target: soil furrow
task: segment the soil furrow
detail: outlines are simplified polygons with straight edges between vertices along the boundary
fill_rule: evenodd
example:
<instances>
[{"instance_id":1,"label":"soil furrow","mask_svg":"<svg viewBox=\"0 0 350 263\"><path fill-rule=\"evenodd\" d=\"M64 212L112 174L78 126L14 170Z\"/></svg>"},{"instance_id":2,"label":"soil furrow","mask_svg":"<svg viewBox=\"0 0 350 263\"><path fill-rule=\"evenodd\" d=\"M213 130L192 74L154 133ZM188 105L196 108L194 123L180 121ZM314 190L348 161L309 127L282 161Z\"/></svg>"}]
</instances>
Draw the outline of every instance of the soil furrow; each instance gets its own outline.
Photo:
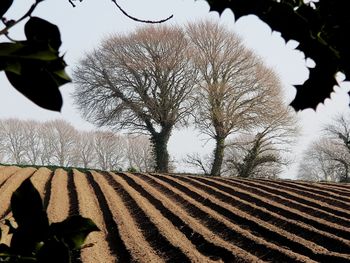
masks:
<instances>
[{"instance_id":1,"label":"soil furrow","mask_svg":"<svg viewBox=\"0 0 350 263\"><path fill-rule=\"evenodd\" d=\"M304 256L289 251L288 249L282 248L272 243L270 243L239 227L232 223L221 215L205 206L207 198L201 197L195 199L191 197L191 190L181 184L174 178L153 174L149 175L159 181L156 183L164 182L166 187L170 189L174 192L173 198L192 216L202 221L203 224L216 234L223 238L225 240L253 254L263 260L277 262L288 262L292 260L296 262L307 262L308 260L312 261L312 260Z\"/></svg>"},{"instance_id":2,"label":"soil furrow","mask_svg":"<svg viewBox=\"0 0 350 263\"><path fill-rule=\"evenodd\" d=\"M235 207L250 214L250 215L254 217L270 223L277 226L282 229L308 240L318 244L322 241L321 246L326 248L340 253L344 253L344 251L349 251L350 247L349 241L338 237L334 235L314 228L301 222L287 218L280 214L270 211L263 207L257 205L252 202L245 200L218 189L212 186L203 185L199 188L205 191L209 194L214 196L224 202L226 202Z\"/></svg>"},{"instance_id":3,"label":"soil furrow","mask_svg":"<svg viewBox=\"0 0 350 263\"><path fill-rule=\"evenodd\" d=\"M109 184L105 177L98 173L92 172L93 177L96 182L100 186L102 190L115 221L118 222L118 229L121 237L127 248L131 253L132 258L131 262L150 262L154 263L163 262L165 261L157 255L155 251L146 240L141 231L136 224L127 208L120 197L116 192L113 187Z\"/></svg>"},{"instance_id":4,"label":"soil furrow","mask_svg":"<svg viewBox=\"0 0 350 263\"><path fill-rule=\"evenodd\" d=\"M339 198L347 202L350 201L350 184L340 183L333 183L329 182L325 183L317 182L313 182L307 183L303 181L298 180L294 182L301 186L303 186L307 188L318 190L320 190L326 194L335 197L336 199Z\"/></svg>"},{"instance_id":5,"label":"soil furrow","mask_svg":"<svg viewBox=\"0 0 350 263\"><path fill-rule=\"evenodd\" d=\"M199 216L195 217L194 218L193 213L189 212L188 208L191 209L190 204L181 196L182 192L160 180L155 178L151 178L148 174L140 174L139 176L140 180L144 181L151 187L156 191L162 193L164 197L162 200L167 199L168 201L167 203L170 209L189 225L197 231L217 245L225 247L234 253L234 254L243 258L249 262L262 262L262 260L257 258L247 251L235 245L218 235L204 224L203 223L203 218ZM158 196L156 193L154 196ZM149 190L147 187L147 191Z\"/></svg>"},{"instance_id":6,"label":"soil furrow","mask_svg":"<svg viewBox=\"0 0 350 263\"><path fill-rule=\"evenodd\" d=\"M158 251L160 255L164 258L166 262L191 262L190 258L177 246L171 243L169 239L165 236L152 219L151 215L147 214L150 213L143 210L146 209L134 199L135 195L134 196L126 189L126 185L123 185L117 177L112 175L108 173L103 174L109 183L115 190L129 209L131 214L134 219L147 240L155 251ZM177 233L175 231L174 235Z\"/></svg>"},{"instance_id":7,"label":"soil furrow","mask_svg":"<svg viewBox=\"0 0 350 263\"><path fill-rule=\"evenodd\" d=\"M0 220L0 224L1 238L1 242L0 244L7 244L5 245L10 246L11 241L12 237L12 234L9 234L9 227L3 224L5 222L1 220L3 220L7 219L13 222L14 222L14 218L13 217L12 212L10 212L4 216L3 219Z\"/></svg>"},{"instance_id":8,"label":"soil furrow","mask_svg":"<svg viewBox=\"0 0 350 263\"><path fill-rule=\"evenodd\" d=\"M66 171L62 169L56 169L52 178L51 187L51 193L48 207L47 208L48 217L50 222L60 222L64 220L68 217L69 213L70 204L69 203L69 196L67 186L68 179Z\"/></svg>"},{"instance_id":9,"label":"soil furrow","mask_svg":"<svg viewBox=\"0 0 350 263\"><path fill-rule=\"evenodd\" d=\"M111 251L109 250L109 246L106 240L106 235L107 231L98 201L93 191L84 174L76 170L73 171L73 176L78 198L79 206L79 214L84 217L92 219L93 221L98 227L101 231L90 233L86 239L85 244L92 244L92 246L86 248L81 251L81 258L84 263L112 263L115 261L115 257L111 255Z\"/></svg>"},{"instance_id":10,"label":"soil furrow","mask_svg":"<svg viewBox=\"0 0 350 263\"><path fill-rule=\"evenodd\" d=\"M186 236L196 248L199 252L213 260L221 260L224 262L247 262L242 258L236 256L230 251L222 246L218 246L210 242L202 235L196 231L186 223L175 213L170 210L163 204L167 200L160 193L155 191L149 186L143 182L139 184L137 181L140 180L133 175L127 174L123 174L119 173L118 175L122 178L132 187L138 192L160 211L162 215L166 218L180 231ZM157 195L157 198L153 197ZM179 213L181 211L176 211ZM169 202L166 203L169 205Z\"/></svg>"},{"instance_id":11,"label":"soil furrow","mask_svg":"<svg viewBox=\"0 0 350 263\"><path fill-rule=\"evenodd\" d=\"M49 194L47 191L47 187L52 177L52 171L46 168L42 167L41 166L31 177L31 181L36 189L37 189L40 195L42 200L43 200L45 200ZM46 210L45 203L44 201L43 201L43 205Z\"/></svg>"},{"instance_id":12,"label":"soil furrow","mask_svg":"<svg viewBox=\"0 0 350 263\"><path fill-rule=\"evenodd\" d=\"M52 180L54 175L54 172L51 172L49 178L46 182L45 186L44 187L44 191L43 206L46 211L48 208L49 202L51 195L52 184Z\"/></svg>"},{"instance_id":13,"label":"soil furrow","mask_svg":"<svg viewBox=\"0 0 350 263\"><path fill-rule=\"evenodd\" d=\"M69 216L72 216L79 215L79 203L76 188L74 181L74 177L73 170L70 170L68 173L67 187L68 191L69 199Z\"/></svg>"},{"instance_id":14,"label":"soil furrow","mask_svg":"<svg viewBox=\"0 0 350 263\"><path fill-rule=\"evenodd\" d=\"M131 257L130 253L126 247L125 244L121 238L119 231L118 226L114 219L108 204L103 192L99 184L95 181L94 177L91 172L86 172L86 177L94 192L99 204L107 231L106 239L108 243L110 250L112 254L117 260L117 262L128 263L126 262L131 262Z\"/></svg>"},{"instance_id":15,"label":"soil furrow","mask_svg":"<svg viewBox=\"0 0 350 263\"><path fill-rule=\"evenodd\" d=\"M229 205L230 201L217 199L212 194L208 194L201 189L193 187L187 190L190 191L191 197L198 201L202 197L206 198L202 205L207 206L221 214L227 218L233 223L248 230L256 235L261 237L281 247L288 248L292 251L306 256L319 262L346 262L350 260L350 256L337 253L331 252L315 243L311 242L285 231L284 230L257 218L253 218L249 215L233 206ZM183 186L187 186L185 183Z\"/></svg>"},{"instance_id":16,"label":"soil furrow","mask_svg":"<svg viewBox=\"0 0 350 263\"><path fill-rule=\"evenodd\" d=\"M350 196L350 184L348 183L335 183L329 182L325 183L323 182L319 182L314 184L320 187L336 193L340 195L344 195L345 194L346 196ZM300 182L299 180L298 182Z\"/></svg>"},{"instance_id":17,"label":"soil furrow","mask_svg":"<svg viewBox=\"0 0 350 263\"><path fill-rule=\"evenodd\" d=\"M33 175L36 170L35 168L30 167L17 170L12 174L13 170L12 169L10 173L11 175L9 177L2 186L0 190L0 219L4 218L10 211L10 202L12 194L21 184L23 181Z\"/></svg>"},{"instance_id":18,"label":"soil furrow","mask_svg":"<svg viewBox=\"0 0 350 263\"><path fill-rule=\"evenodd\" d=\"M345 209L347 212L350 208L349 198L335 194L330 193L326 191L318 189L313 189L311 184L310 187L301 185L301 184L284 181L280 180L276 181L266 180L262 180L265 184L279 189L283 189L288 191L293 192L301 196L308 197L312 199L316 199L332 206L333 206ZM243 179L230 178L231 181L243 181ZM244 180L245 184L251 180ZM251 181L257 181L256 179Z\"/></svg>"},{"instance_id":19,"label":"soil furrow","mask_svg":"<svg viewBox=\"0 0 350 263\"><path fill-rule=\"evenodd\" d=\"M74 177L73 170L69 170L67 173L67 185L69 201L69 208L68 217L79 215L79 203L76 189L74 181ZM81 255L81 251L80 250L76 250L72 252L72 258L71 256L72 263L82 263Z\"/></svg>"},{"instance_id":20,"label":"soil furrow","mask_svg":"<svg viewBox=\"0 0 350 263\"><path fill-rule=\"evenodd\" d=\"M254 189L253 188L248 191L243 190L241 186L224 185L217 182L211 179L207 178L202 178L192 177L193 181L189 178L181 177L176 177L185 182L188 182L196 187L202 188L203 186L195 182L196 181L212 186L223 191L257 205L265 208L271 211L276 213L281 214L286 217L294 220L302 222L318 229L329 233L334 234L345 239L350 239L350 231L349 229L332 223L322 219L316 218L300 211L293 209L281 204L276 203L268 199L258 195L254 193Z\"/></svg>"},{"instance_id":21,"label":"soil furrow","mask_svg":"<svg viewBox=\"0 0 350 263\"><path fill-rule=\"evenodd\" d=\"M12 175L21 168L17 167L18 166L2 166L0 172L0 189L10 177Z\"/></svg>"},{"instance_id":22,"label":"soil furrow","mask_svg":"<svg viewBox=\"0 0 350 263\"><path fill-rule=\"evenodd\" d=\"M74 170L68 173L62 169L57 169L53 172L45 168L36 169L32 167L0 166L0 219L11 218L10 201L13 192L26 178L30 178L43 200L50 222L61 222L70 215L80 215L92 219L101 231L91 233L85 242L86 246L71 263L99 263L150 262L154 263L173 262L260 262L350 262L350 184L261 179L255 179L176 175L140 173L136 174L128 173L89 172L85 173ZM3 237L2 242L9 244L11 240L7 227L0 224Z\"/></svg>"},{"instance_id":23,"label":"soil furrow","mask_svg":"<svg viewBox=\"0 0 350 263\"><path fill-rule=\"evenodd\" d=\"M303 181L293 181L279 180L263 179L262 182L268 182L272 183L274 182L279 184L280 183L286 186L288 186L302 190L311 191L309 192L314 192L317 194L322 194L323 196L327 196L333 198L343 200L348 203L350 200L348 196L350 193L350 184L337 183L333 183L329 182L326 184L311 182L307 183ZM349 194L344 196L344 193Z\"/></svg>"},{"instance_id":24,"label":"soil furrow","mask_svg":"<svg viewBox=\"0 0 350 263\"><path fill-rule=\"evenodd\" d=\"M11 221L13 220L12 213L10 207L10 202L12 194L23 181L30 176L33 182L33 174L39 174L34 168L29 168L33 170L29 174L21 174L17 176L19 181L15 180L15 186L11 185L13 182L14 177L16 177L16 171L18 174L20 168L16 166L1 166L0 169L0 211L2 211L0 219L1 243L5 244L9 246L11 241L12 235L8 233L9 229L6 225L3 225L3 220L7 219Z\"/></svg>"},{"instance_id":25,"label":"soil furrow","mask_svg":"<svg viewBox=\"0 0 350 263\"><path fill-rule=\"evenodd\" d=\"M252 191L256 194L260 195L276 202L306 213L311 215L346 227L350 227L350 213L345 213L334 208L334 206L330 206L327 204L321 203L316 199L306 198L286 190L282 190L277 188L265 185L261 182L247 181L243 183L238 183L243 189ZM216 180L222 182L227 183L228 181L224 179L217 178ZM245 185L253 186L253 190Z\"/></svg>"}]
</instances>

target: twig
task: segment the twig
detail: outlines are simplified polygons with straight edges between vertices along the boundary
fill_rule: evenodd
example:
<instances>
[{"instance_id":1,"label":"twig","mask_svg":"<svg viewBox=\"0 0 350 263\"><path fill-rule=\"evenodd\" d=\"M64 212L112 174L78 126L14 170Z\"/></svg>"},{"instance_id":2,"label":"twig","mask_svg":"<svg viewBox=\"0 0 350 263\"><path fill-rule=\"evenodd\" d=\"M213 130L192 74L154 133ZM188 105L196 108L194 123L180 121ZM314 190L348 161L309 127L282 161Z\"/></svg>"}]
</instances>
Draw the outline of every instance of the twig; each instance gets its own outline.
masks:
<instances>
[{"instance_id":1,"label":"twig","mask_svg":"<svg viewBox=\"0 0 350 263\"><path fill-rule=\"evenodd\" d=\"M158 23L162 23L167 21L171 19L174 16L172 15L165 19L155 21L149 20L145 20L139 19L129 15L126 11L124 11L121 7L116 1L117 0L112 0L112 1L123 14L129 18L137 22L148 23L154 24Z\"/></svg>"},{"instance_id":2,"label":"twig","mask_svg":"<svg viewBox=\"0 0 350 263\"><path fill-rule=\"evenodd\" d=\"M6 33L5 34L6 38L8 39L12 42L19 42L15 40L9 36L8 32Z\"/></svg>"},{"instance_id":3,"label":"twig","mask_svg":"<svg viewBox=\"0 0 350 263\"><path fill-rule=\"evenodd\" d=\"M73 6L71 7L76 7L76 5L72 2L77 0L69 0L69 3ZM84 0L79 0L79 2L82 2Z\"/></svg>"},{"instance_id":4,"label":"twig","mask_svg":"<svg viewBox=\"0 0 350 263\"><path fill-rule=\"evenodd\" d=\"M37 6L41 1L42 0L36 0L35 2L25 14L19 19L8 25L3 29L0 31L0 35L7 34L9 29L17 24L23 20L31 15Z\"/></svg>"}]
</instances>

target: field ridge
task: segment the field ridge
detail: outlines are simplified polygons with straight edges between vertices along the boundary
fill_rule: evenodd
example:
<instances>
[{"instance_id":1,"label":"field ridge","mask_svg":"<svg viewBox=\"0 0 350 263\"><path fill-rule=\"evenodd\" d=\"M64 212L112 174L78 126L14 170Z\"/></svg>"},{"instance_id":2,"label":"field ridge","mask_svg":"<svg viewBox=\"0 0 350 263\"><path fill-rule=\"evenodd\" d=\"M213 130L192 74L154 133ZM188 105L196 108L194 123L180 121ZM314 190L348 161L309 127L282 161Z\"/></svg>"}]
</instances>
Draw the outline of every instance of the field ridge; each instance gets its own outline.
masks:
<instances>
[{"instance_id":1,"label":"field ridge","mask_svg":"<svg viewBox=\"0 0 350 263\"><path fill-rule=\"evenodd\" d=\"M200 262L350 262L350 185L333 183L311 183L303 181L260 179L222 178L189 175L88 171L74 169L66 170L59 168L51 170L43 167L35 167L0 166L0 219L11 218L12 214L9 206L12 193L26 178L30 178L40 194L51 222L61 221L72 215L78 214L92 219L101 231L93 233L87 239L88 246L81 251L77 262L90 263L135 262ZM3 242L9 244L11 236L7 234L6 226L0 225L4 235Z\"/></svg>"}]
</instances>

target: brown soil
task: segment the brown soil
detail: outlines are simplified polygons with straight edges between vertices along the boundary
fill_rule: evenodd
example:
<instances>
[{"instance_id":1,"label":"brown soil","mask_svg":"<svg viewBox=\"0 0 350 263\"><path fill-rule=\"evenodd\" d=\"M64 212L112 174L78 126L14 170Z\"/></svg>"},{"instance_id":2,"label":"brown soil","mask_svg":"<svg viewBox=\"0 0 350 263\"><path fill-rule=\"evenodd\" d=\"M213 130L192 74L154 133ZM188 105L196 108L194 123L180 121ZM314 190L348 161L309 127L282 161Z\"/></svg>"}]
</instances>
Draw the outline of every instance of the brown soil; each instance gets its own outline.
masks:
<instances>
[{"instance_id":1,"label":"brown soil","mask_svg":"<svg viewBox=\"0 0 350 263\"><path fill-rule=\"evenodd\" d=\"M145 190L138 189L138 193L144 191L149 194L149 199L154 199L151 197L157 197L158 202L155 202L158 210L163 211L163 216L169 215L169 220L172 221L172 224L177 225L179 230L183 232L192 242L193 244L197 244L196 240L200 240L196 249L200 251L200 248L203 247L203 253L205 253L211 258L221 258L222 261L234 261L261 262L258 258L235 246L216 235L202 224L201 221L196 219L184 210L180 205L173 201L172 196L168 195L177 190L168 188L164 192L164 187L161 191L151 184L146 175L136 177L127 173L125 176L118 174L129 181L131 180ZM226 251L221 251L225 248L229 249ZM228 252L229 255L223 255ZM163 210L167 209L167 213ZM201 235L203 239L199 239ZM196 236L195 239L191 237ZM188 228L186 232L184 230ZM216 250L219 253L215 253Z\"/></svg>"},{"instance_id":2,"label":"brown soil","mask_svg":"<svg viewBox=\"0 0 350 263\"><path fill-rule=\"evenodd\" d=\"M74 169L74 175L73 173L79 203L79 207L80 215L92 219L97 226L101 230L98 232L94 232L89 235L86 241L87 244L93 244L93 246L86 248L81 251L81 257L84 263L111 263L114 261L114 257L111 254L105 237L107 232L105 223L96 197L91 186L86 179L86 175Z\"/></svg>"},{"instance_id":3,"label":"brown soil","mask_svg":"<svg viewBox=\"0 0 350 263\"><path fill-rule=\"evenodd\" d=\"M31 178L31 182L32 182L34 186L38 191L39 192L42 199L43 200L45 199L45 195L49 194L47 192L46 186L48 181L51 179L52 175L52 171L46 168L42 167L35 172Z\"/></svg>"},{"instance_id":4,"label":"brown soil","mask_svg":"<svg viewBox=\"0 0 350 263\"><path fill-rule=\"evenodd\" d=\"M93 177L98 184L101 188L106 198L107 204L112 214L114 220L117 224L121 239L125 242L125 246L127 247L127 253L132 250L133 254L133 258L135 262L164 262L151 247L144 237L142 233L138 228L130 212L123 202L121 198L114 189L102 175L92 171ZM112 229L108 229L111 234Z\"/></svg>"},{"instance_id":5,"label":"brown soil","mask_svg":"<svg viewBox=\"0 0 350 263\"><path fill-rule=\"evenodd\" d=\"M69 211L69 198L67 186L67 172L62 169L56 169L53 176L51 184L52 184L51 189L51 194L48 207L47 209L49 221L52 222L60 222L64 220L68 217Z\"/></svg>"},{"instance_id":6,"label":"brown soil","mask_svg":"<svg viewBox=\"0 0 350 263\"><path fill-rule=\"evenodd\" d=\"M83 173L76 170L68 173L61 169L51 171L45 168L21 168L13 166L0 166L0 219L11 218L9 206L11 195L24 179L30 177L41 196L51 222L62 221L70 215L78 214L92 219L102 231L89 234L86 244L94 244L83 249L80 255L83 263L146 262L182 262L325 262L350 262L350 184L332 184L279 180L223 178L150 174L112 173L91 171ZM11 236L6 234L7 229L0 224L4 237L2 241L9 244Z\"/></svg>"}]
</instances>

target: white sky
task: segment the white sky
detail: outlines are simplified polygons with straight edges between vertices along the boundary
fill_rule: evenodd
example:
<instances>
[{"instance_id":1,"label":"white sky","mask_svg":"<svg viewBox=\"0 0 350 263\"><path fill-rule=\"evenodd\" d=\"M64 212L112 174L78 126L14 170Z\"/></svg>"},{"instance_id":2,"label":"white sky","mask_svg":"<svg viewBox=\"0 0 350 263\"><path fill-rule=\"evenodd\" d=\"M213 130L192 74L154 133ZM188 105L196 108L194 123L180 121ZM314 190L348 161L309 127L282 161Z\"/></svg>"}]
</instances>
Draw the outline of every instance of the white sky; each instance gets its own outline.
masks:
<instances>
[{"instance_id":1,"label":"white sky","mask_svg":"<svg viewBox=\"0 0 350 263\"><path fill-rule=\"evenodd\" d=\"M295 49L297 45L296 41L291 41L286 44L278 32L272 32L270 27L254 16L243 17L235 23L233 13L227 9L220 18L216 12L209 13L209 6L205 1L183 0L119 0L118 2L129 14L142 19L156 20L166 18L173 13L174 17L169 23L181 24L199 19L213 19L221 21L241 36L246 46L256 51L258 55L262 57L266 64L274 69L281 78L286 96L286 101L291 102L295 95L293 84L301 84L307 79L308 74L303 53ZM41 3L34 14L59 26L63 43L61 53L65 53L65 60L69 66L67 69L68 73L85 53L98 46L102 39L108 37L109 34L119 32L127 32L142 24L133 21L123 15L110 0L83 0L83 2L75 1L77 7L73 9L67 0L48 0ZM62 118L68 121L78 129L93 129L92 125L80 118L79 114L73 105L69 94L73 91L73 84L67 84L60 89L64 98L64 104L61 114L39 108L11 87L4 74L0 72L0 118L16 117L22 119L50 120L51 119ZM303 134L298 145L295 149L296 158L314 137L317 130L334 115L341 112L349 112L349 101L346 91L350 86L344 83L341 88L335 88L336 92L332 94L332 98L323 105L318 106L317 113L311 110L306 110L298 113L303 129ZM169 150L171 155L179 160L187 154L193 152L208 153L213 150L213 143L205 143L204 137L199 136L197 132L183 129L179 131L175 131L169 142ZM30 2L27 6L21 1L15 1L15 6L4 16L8 18L17 19L29 8ZM19 40L23 39L23 23L10 30L10 36ZM289 171L284 172L283 177L294 178L296 171L296 164ZM179 170L186 169L177 164Z\"/></svg>"}]
</instances>

